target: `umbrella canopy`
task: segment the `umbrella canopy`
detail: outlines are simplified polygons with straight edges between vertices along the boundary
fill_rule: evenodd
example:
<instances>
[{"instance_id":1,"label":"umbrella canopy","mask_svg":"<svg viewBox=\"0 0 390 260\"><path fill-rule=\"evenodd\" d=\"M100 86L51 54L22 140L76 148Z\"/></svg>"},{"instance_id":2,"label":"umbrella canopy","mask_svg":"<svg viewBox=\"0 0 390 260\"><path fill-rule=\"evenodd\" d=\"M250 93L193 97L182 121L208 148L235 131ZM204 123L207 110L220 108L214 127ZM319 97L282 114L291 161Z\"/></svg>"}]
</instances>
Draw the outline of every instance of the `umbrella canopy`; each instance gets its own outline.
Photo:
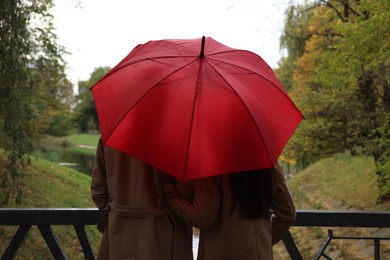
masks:
<instances>
[{"instance_id":1,"label":"umbrella canopy","mask_svg":"<svg viewBox=\"0 0 390 260\"><path fill-rule=\"evenodd\" d=\"M134 48L126 57L91 88L98 114L102 138L104 144L122 151L148 163L183 181L240 171L273 167L287 142L303 118L301 114L277 79L273 71L261 57L249 51L235 49L222 44L209 37L196 39L150 41Z\"/></svg>"}]
</instances>

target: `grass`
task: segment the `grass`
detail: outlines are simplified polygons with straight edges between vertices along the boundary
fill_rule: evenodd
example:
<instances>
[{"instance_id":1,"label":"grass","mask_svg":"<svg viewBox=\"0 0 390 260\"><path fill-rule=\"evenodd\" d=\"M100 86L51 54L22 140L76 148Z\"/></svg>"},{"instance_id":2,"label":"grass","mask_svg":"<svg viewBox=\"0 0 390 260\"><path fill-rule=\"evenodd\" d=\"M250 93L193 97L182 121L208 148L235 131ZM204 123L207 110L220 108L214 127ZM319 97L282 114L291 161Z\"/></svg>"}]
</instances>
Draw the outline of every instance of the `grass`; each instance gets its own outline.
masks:
<instances>
[{"instance_id":1,"label":"grass","mask_svg":"<svg viewBox=\"0 0 390 260\"><path fill-rule=\"evenodd\" d=\"M70 168L61 166L57 164L31 156L31 165L26 168L23 180L24 188L24 196L21 204L12 204L8 207L29 208L80 208L95 207L90 195L90 191L91 177ZM17 254L16 259L52 259L51 254L37 227L32 227ZM98 135L86 134L75 134L63 138L47 137L43 141L46 146L60 147L70 145L69 149L73 149L82 152L95 155L95 149L78 147L81 145L86 146L96 147L99 137ZM73 227L63 226L52 226L53 229L64 251L70 259L84 259L81 247L79 244L77 236ZM7 245L16 231L17 227L7 226L8 227L0 226L0 252L4 252ZM97 231L95 226L87 226L86 230L93 248L96 253L102 235Z\"/></svg>"},{"instance_id":2,"label":"grass","mask_svg":"<svg viewBox=\"0 0 390 260\"><path fill-rule=\"evenodd\" d=\"M26 192L37 194L30 200L29 196L25 196L25 203L32 204L37 207L93 207L94 205L89 194L90 189L91 177L70 168L58 166L57 164L38 159L32 159L32 164L29 168L29 174L25 176L26 185L27 187ZM57 190L52 188L57 187Z\"/></svg>"},{"instance_id":3,"label":"grass","mask_svg":"<svg viewBox=\"0 0 390 260\"><path fill-rule=\"evenodd\" d=\"M100 136L99 135L91 134L74 134L72 135L66 136L65 139L69 141L71 144L80 145L91 146L96 147Z\"/></svg>"},{"instance_id":4,"label":"grass","mask_svg":"<svg viewBox=\"0 0 390 260\"><path fill-rule=\"evenodd\" d=\"M349 210L386 211L390 210L390 202L377 203L378 191L376 184L376 178L374 161L371 157L363 156L352 156L348 154L338 154L315 163L300 173L288 180L289 187L295 202L297 209ZM313 259L319 249L326 238L328 229L319 227L309 228L298 228L292 227L290 230L299 249L304 259ZM372 259L373 248L371 244L365 245L362 241L358 242L355 240L334 240L326 251L335 259ZM377 229L333 228L335 236L347 235L352 236L373 236ZM275 248L276 255L275 259L289 259L285 254L284 246L278 244ZM381 248L382 258L390 257L390 248L388 244L382 243Z\"/></svg>"},{"instance_id":5,"label":"grass","mask_svg":"<svg viewBox=\"0 0 390 260\"><path fill-rule=\"evenodd\" d=\"M23 180L24 186L24 194L22 202L20 205L12 204L8 207L29 208L52 208L50 207L60 208L77 207L75 208L95 207L90 195L90 189L91 177L74 170L70 168L58 166L57 164L40 159L32 158L31 165L27 167ZM51 259L51 255L41 235L36 227L32 227L27 237L19 250L15 259ZM69 259L84 259L76 234L73 227L63 226L53 226L53 230ZM16 230L17 227L8 226L6 227L0 226L0 252L4 252L5 249ZM88 226L86 228L92 247L96 253L98 245L101 236L94 226Z\"/></svg>"},{"instance_id":6,"label":"grass","mask_svg":"<svg viewBox=\"0 0 390 260\"><path fill-rule=\"evenodd\" d=\"M360 210L389 210L389 203L377 204L378 190L376 184L377 178L375 174L375 165L372 157L362 156L353 156L346 154L338 154L322 160L312 165L296 176L288 182L296 202L299 209L333 209L348 208Z\"/></svg>"}]
</instances>

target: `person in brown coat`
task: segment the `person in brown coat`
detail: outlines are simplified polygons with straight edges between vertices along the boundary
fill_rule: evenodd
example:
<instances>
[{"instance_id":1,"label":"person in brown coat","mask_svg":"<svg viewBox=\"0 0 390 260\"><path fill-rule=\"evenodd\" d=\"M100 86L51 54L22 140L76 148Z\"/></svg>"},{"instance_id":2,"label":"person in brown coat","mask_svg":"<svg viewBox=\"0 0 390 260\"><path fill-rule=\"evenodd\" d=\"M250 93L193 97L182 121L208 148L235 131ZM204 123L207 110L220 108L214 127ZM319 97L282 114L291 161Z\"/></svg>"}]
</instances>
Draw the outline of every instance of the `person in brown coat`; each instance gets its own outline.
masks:
<instances>
[{"instance_id":1,"label":"person in brown coat","mask_svg":"<svg viewBox=\"0 0 390 260\"><path fill-rule=\"evenodd\" d=\"M280 241L283 235L295 221L295 207L286 183L281 166L270 169L258 170L205 178L195 181L194 192L194 199L190 200L183 198L174 186L170 184L164 186L167 205L173 212L189 224L200 229L200 234L198 256L198 260L224 260L259 259L264 260L273 259L272 245Z\"/></svg>"},{"instance_id":2,"label":"person in brown coat","mask_svg":"<svg viewBox=\"0 0 390 260\"><path fill-rule=\"evenodd\" d=\"M165 206L162 187L164 184L174 182L174 178L139 160L112 148L101 145L103 141L99 140L92 174L91 195L102 216L98 224L98 228L103 234L98 253L97 259L111 260L120 259L151 260L170 260L174 259L181 260L193 259L192 244L192 227L176 217L171 215ZM191 199L193 190L191 184L179 184L178 188L183 196Z\"/></svg>"}]
</instances>

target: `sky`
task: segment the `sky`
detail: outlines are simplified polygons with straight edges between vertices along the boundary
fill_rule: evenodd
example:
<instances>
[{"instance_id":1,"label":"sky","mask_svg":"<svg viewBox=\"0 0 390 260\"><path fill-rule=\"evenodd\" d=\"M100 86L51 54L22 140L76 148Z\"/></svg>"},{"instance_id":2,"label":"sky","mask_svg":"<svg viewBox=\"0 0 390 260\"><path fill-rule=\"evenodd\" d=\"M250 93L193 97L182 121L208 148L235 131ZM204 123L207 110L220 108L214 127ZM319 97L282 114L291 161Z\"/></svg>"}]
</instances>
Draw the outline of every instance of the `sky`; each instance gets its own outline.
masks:
<instances>
[{"instance_id":1,"label":"sky","mask_svg":"<svg viewBox=\"0 0 390 260\"><path fill-rule=\"evenodd\" d=\"M157 0L54 0L55 6L52 11L59 44L65 47L69 54L65 55L67 66L66 74L75 86L78 81L89 79L90 75L96 67L103 66L113 67L118 63L135 47L150 40L198 38L209 36L230 47L252 51L260 56L273 68L277 68L277 62L282 55L279 46L279 40L283 27L285 9L294 1L288 0Z\"/></svg>"}]
</instances>

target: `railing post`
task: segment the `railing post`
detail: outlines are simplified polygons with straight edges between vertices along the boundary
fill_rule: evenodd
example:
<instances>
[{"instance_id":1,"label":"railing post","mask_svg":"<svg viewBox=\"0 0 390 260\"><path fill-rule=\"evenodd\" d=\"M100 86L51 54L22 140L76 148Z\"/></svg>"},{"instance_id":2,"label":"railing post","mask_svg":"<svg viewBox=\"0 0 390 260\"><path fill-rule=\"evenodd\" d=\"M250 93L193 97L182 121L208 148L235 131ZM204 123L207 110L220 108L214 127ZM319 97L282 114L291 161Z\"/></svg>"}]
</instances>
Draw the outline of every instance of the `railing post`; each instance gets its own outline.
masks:
<instances>
[{"instance_id":1,"label":"railing post","mask_svg":"<svg viewBox=\"0 0 390 260\"><path fill-rule=\"evenodd\" d=\"M331 258L327 256L324 252L329 244L333 238L333 230L329 229L328 231L328 235L326 240L317 254L315 258L316 260L320 259L321 256L323 256L328 259L332 259Z\"/></svg>"},{"instance_id":2,"label":"railing post","mask_svg":"<svg viewBox=\"0 0 390 260\"><path fill-rule=\"evenodd\" d=\"M85 256L86 260L95 260L95 257L92 251L91 246L85 231L85 226L83 225L74 225L78 238Z\"/></svg>"},{"instance_id":3,"label":"railing post","mask_svg":"<svg viewBox=\"0 0 390 260\"><path fill-rule=\"evenodd\" d=\"M49 225L37 225L39 230L41 233L52 254L55 258L56 260L61 259L67 259L67 257L61 248L58 242L56 237L52 231L51 226Z\"/></svg>"},{"instance_id":4,"label":"railing post","mask_svg":"<svg viewBox=\"0 0 390 260\"><path fill-rule=\"evenodd\" d=\"M290 232L289 231L284 235L282 240L290 256L293 260L303 260L302 256L299 251L294 241Z\"/></svg>"},{"instance_id":5,"label":"railing post","mask_svg":"<svg viewBox=\"0 0 390 260\"><path fill-rule=\"evenodd\" d=\"M3 260L13 259L17 251L31 227L31 225L21 225L13 237L10 243L6 249L2 257L0 258Z\"/></svg>"},{"instance_id":6,"label":"railing post","mask_svg":"<svg viewBox=\"0 0 390 260\"><path fill-rule=\"evenodd\" d=\"M380 240L376 238L374 240L374 258L375 260L379 260L380 258Z\"/></svg>"}]
</instances>

